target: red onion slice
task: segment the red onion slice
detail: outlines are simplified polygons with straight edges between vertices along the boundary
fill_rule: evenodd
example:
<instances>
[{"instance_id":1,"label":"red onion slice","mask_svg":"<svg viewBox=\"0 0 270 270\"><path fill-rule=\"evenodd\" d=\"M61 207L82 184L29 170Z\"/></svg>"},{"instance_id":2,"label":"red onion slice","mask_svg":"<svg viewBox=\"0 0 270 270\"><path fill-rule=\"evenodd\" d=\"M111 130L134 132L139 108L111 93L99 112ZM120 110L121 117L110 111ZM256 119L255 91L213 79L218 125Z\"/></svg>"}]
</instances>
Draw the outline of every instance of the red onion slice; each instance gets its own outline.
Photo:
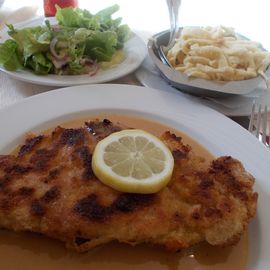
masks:
<instances>
[{"instance_id":1,"label":"red onion slice","mask_svg":"<svg viewBox=\"0 0 270 270\"><path fill-rule=\"evenodd\" d=\"M52 61L55 67L55 68L59 69L63 67L64 65L68 63L69 60L68 57L66 57L64 58L59 60L52 58Z\"/></svg>"},{"instance_id":2,"label":"red onion slice","mask_svg":"<svg viewBox=\"0 0 270 270\"><path fill-rule=\"evenodd\" d=\"M51 40L50 45L50 51L54 58L58 60L61 60L65 57L67 56L62 56L58 55L55 49L55 47L58 41L57 37L55 37Z\"/></svg>"},{"instance_id":3,"label":"red onion slice","mask_svg":"<svg viewBox=\"0 0 270 270\"><path fill-rule=\"evenodd\" d=\"M96 75L97 71L98 72L99 67L96 61L94 61L93 66L93 71L92 69L89 73L88 72L89 76L93 76Z\"/></svg>"}]
</instances>

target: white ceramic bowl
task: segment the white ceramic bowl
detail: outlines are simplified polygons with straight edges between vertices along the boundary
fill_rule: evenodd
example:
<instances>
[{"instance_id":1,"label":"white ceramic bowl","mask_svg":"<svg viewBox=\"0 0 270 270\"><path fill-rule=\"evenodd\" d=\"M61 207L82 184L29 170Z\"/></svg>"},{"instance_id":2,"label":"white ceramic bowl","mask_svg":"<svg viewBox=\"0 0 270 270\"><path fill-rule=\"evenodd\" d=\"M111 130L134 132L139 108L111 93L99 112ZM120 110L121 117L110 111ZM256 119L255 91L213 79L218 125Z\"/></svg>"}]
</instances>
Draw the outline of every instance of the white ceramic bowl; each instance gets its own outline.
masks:
<instances>
[{"instance_id":1,"label":"white ceramic bowl","mask_svg":"<svg viewBox=\"0 0 270 270\"><path fill-rule=\"evenodd\" d=\"M160 59L157 50L156 45L166 45L168 41L169 37L169 30L158 33L153 38L149 40L148 45L148 52L150 56L154 63L160 71L165 80L169 82L173 86L184 92L194 95L202 96L215 97L222 97L230 95L244 95L249 93L259 86L258 85L264 81L261 76L252 79L237 81L212 81L199 78L189 78L187 75L176 70L163 63ZM266 72L266 76L270 76L270 68L268 68Z\"/></svg>"}]
</instances>

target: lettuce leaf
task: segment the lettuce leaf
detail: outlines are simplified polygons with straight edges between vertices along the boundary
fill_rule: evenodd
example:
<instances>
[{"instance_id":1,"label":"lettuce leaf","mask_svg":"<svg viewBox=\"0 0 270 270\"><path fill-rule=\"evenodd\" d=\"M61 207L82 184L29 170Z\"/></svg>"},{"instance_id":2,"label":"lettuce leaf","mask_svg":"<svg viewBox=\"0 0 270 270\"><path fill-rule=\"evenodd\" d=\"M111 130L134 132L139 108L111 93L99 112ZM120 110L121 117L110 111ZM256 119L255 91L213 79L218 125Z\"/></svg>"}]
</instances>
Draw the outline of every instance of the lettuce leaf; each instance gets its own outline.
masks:
<instances>
[{"instance_id":1,"label":"lettuce leaf","mask_svg":"<svg viewBox=\"0 0 270 270\"><path fill-rule=\"evenodd\" d=\"M90 55L99 62L102 61L110 61L116 49L115 48L117 44L117 36L115 32L109 31L105 31L107 32L93 32L87 39L85 43L86 44L85 49L85 55Z\"/></svg>"},{"instance_id":2,"label":"lettuce leaf","mask_svg":"<svg viewBox=\"0 0 270 270\"><path fill-rule=\"evenodd\" d=\"M67 27L80 28L85 28L93 30L97 30L100 28L100 24L97 18L94 16L88 11L77 8L73 9L73 8L62 8L57 7L56 18L59 24Z\"/></svg>"},{"instance_id":3,"label":"lettuce leaf","mask_svg":"<svg viewBox=\"0 0 270 270\"><path fill-rule=\"evenodd\" d=\"M130 35L130 30L128 26L126 25L120 25L116 30L117 35L118 39L117 45L116 48L118 49L122 49L124 47L124 43L129 39Z\"/></svg>"},{"instance_id":4,"label":"lettuce leaf","mask_svg":"<svg viewBox=\"0 0 270 270\"><path fill-rule=\"evenodd\" d=\"M18 51L18 45L16 42L16 41L9 39L8 41L7 39L4 43L0 44L0 64L2 64L3 65L5 69L12 71L18 69L22 67L21 60L21 58Z\"/></svg>"},{"instance_id":5,"label":"lettuce leaf","mask_svg":"<svg viewBox=\"0 0 270 270\"><path fill-rule=\"evenodd\" d=\"M25 62L27 61L28 57L30 57L34 54L40 52L45 52L49 50L49 46L51 38L51 34L50 30L48 33L47 27L40 27L42 26L28 28L24 28L16 31L12 25L8 25L9 29L8 34L16 41L23 56Z\"/></svg>"},{"instance_id":6,"label":"lettuce leaf","mask_svg":"<svg viewBox=\"0 0 270 270\"><path fill-rule=\"evenodd\" d=\"M36 53L27 59L25 66L31 68L34 72L35 73L41 75L45 75L49 73L53 66L51 62L41 53Z\"/></svg>"},{"instance_id":7,"label":"lettuce leaf","mask_svg":"<svg viewBox=\"0 0 270 270\"><path fill-rule=\"evenodd\" d=\"M124 44L129 37L130 30L127 25L121 25L122 18L112 19L112 15L120 9L119 5L114 5L100 11L94 15L89 12L90 11L80 9L78 8L74 9L70 8L62 8L57 7L56 19L57 18L59 24L66 27L70 27L83 28L95 31L103 32L110 31L116 33L117 40L116 49L123 48Z\"/></svg>"}]
</instances>

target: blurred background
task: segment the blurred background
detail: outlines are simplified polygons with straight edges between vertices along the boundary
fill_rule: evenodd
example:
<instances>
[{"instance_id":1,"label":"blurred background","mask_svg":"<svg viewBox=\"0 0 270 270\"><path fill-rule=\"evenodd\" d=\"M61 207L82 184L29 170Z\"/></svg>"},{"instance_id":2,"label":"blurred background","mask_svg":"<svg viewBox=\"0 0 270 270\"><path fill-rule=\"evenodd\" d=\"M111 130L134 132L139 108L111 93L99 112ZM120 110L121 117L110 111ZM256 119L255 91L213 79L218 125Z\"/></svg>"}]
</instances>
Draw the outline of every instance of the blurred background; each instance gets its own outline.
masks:
<instances>
[{"instance_id":1,"label":"blurred background","mask_svg":"<svg viewBox=\"0 0 270 270\"><path fill-rule=\"evenodd\" d=\"M180 8L179 19L180 26L213 26L220 25L235 27L236 31L253 40L261 43L266 49L270 51L270 40L269 29L267 19L269 15L270 7L270 0L182 0L182 4ZM169 28L169 20L166 3L166 0L137 0L133 1L127 0L79 0L79 7L88 9L91 13L95 13L101 9L114 4L119 4L121 8L117 15L122 17L124 22L128 24L132 29L142 31L148 34L156 33ZM23 19L32 15L39 16L43 16L43 0L19 0L6 0L0 9L0 23L4 21L15 11L22 7L28 6L16 14ZM12 15L10 20L12 21Z\"/></svg>"}]
</instances>

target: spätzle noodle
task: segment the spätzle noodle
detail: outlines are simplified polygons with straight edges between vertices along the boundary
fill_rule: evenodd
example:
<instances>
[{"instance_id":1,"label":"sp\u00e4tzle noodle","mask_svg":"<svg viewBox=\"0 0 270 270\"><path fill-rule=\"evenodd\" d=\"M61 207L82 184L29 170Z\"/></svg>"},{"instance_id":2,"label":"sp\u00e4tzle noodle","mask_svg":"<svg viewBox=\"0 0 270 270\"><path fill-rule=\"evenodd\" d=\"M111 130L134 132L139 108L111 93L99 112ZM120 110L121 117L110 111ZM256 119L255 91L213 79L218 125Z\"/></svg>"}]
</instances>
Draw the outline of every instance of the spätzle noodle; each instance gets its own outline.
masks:
<instances>
[{"instance_id":1,"label":"sp\u00e4tzle noodle","mask_svg":"<svg viewBox=\"0 0 270 270\"><path fill-rule=\"evenodd\" d=\"M270 64L270 52L264 51L259 43L253 41L242 39L236 35L233 29L221 26L216 27L206 27L204 28L186 27L182 29L180 38L176 40L174 47L168 52L167 57L173 67L177 70L186 74L190 77L197 77L210 80L227 81L233 81L244 80L254 78L260 75L265 79L267 84L269 84L269 80L264 72Z\"/></svg>"}]
</instances>

